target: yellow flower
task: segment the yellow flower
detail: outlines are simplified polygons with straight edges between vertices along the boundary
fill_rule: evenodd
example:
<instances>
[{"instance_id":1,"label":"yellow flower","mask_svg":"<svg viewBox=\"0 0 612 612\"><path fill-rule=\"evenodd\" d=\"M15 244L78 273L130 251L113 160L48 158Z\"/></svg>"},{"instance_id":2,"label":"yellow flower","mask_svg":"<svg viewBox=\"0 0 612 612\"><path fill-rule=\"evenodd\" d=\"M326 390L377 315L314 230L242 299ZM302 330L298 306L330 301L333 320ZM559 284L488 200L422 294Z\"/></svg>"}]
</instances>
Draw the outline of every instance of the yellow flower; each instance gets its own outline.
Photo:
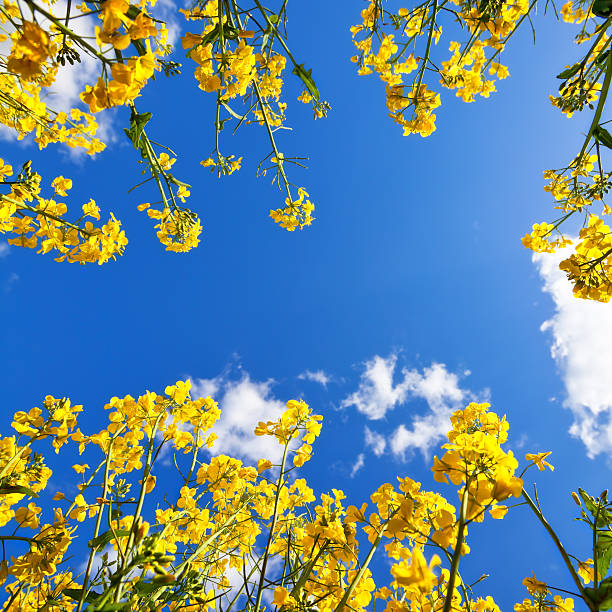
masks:
<instances>
[{"instance_id":1,"label":"yellow flower","mask_svg":"<svg viewBox=\"0 0 612 612\"><path fill-rule=\"evenodd\" d=\"M525 457L526 461L532 461L537 466L540 471L544 471L545 467L549 467L553 472L555 467L543 459L547 458L552 452L552 451L534 454L527 453Z\"/></svg>"},{"instance_id":2,"label":"yellow flower","mask_svg":"<svg viewBox=\"0 0 612 612\"><path fill-rule=\"evenodd\" d=\"M100 209L92 198L85 204L83 204L82 209L84 215L89 216L96 219L96 220L100 220Z\"/></svg>"},{"instance_id":3,"label":"yellow flower","mask_svg":"<svg viewBox=\"0 0 612 612\"><path fill-rule=\"evenodd\" d=\"M273 466L272 462L266 459L259 459L257 463L257 470L259 474L264 471L269 469Z\"/></svg>"},{"instance_id":4,"label":"yellow flower","mask_svg":"<svg viewBox=\"0 0 612 612\"><path fill-rule=\"evenodd\" d=\"M532 577L526 577L522 583L532 595L546 594L548 591L547 584L539 580L535 577L535 573L532 573Z\"/></svg>"},{"instance_id":5,"label":"yellow flower","mask_svg":"<svg viewBox=\"0 0 612 612\"><path fill-rule=\"evenodd\" d=\"M594 580L594 568L593 559L589 559L583 562L578 561L578 565L577 572L582 579L585 584L588 584Z\"/></svg>"},{"instance_id":6,"label":"yellow flower","mask_svg":"<svg viewBox=\"0 0 612 612\"><path fill-rule=\"evenodd\" d=\"M414 586L424 593L430 592L437 580L437 578L433 571L434 567L442 563L438 555L433 555L428 565L420 548L415 548L412 552L410 563L404 561L391 567L391 572L394 577L397 584L403 586Z\"/></svg>"},{"instance_id":7,"label":"yellow flower","mask_svg":"<svg viewBox=\"0 0 612 612\"><path fill-rule=\"evenodd\" d=\"M272 604L278 607L289 605L295 606L296 602L294 598L290 596L286 589L282 587L276 587L274 593L274 598Z\"/></svg>"},{"instance_id":8,"label":"yellow flower","mask_svg":"<svg viewBox=\"0 0 612 612\"><path fill-rule=\"evenodd\" d=\"M67 194L66 192L72 188L72 180L62 177L64 176L60 176L55 178L52 182L52 186L54 189L56 194L60 196L66 196Z\"/></svg>"},{"instance_id":9,"label":"yellow flower","mask_svg":"<svg viewBox=\"0 0 612 612\"><path fill-rule=\"evenodd\" d=\"M29 527L35 530L39 525L38 515L41 511L41 508L36 506L32 501L27 507L20 507L15 512L15 521L22 527Z\"/></svg>"}]
</instances>

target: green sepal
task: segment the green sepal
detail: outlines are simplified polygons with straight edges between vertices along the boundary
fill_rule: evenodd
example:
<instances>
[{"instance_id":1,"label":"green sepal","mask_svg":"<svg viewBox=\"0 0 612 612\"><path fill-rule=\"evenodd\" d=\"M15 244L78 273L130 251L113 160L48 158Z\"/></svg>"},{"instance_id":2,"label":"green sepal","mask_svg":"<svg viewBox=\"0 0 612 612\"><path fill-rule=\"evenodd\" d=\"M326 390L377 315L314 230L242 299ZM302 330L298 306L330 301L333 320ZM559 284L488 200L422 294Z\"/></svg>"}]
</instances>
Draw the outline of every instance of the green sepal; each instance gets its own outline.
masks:
<instances>
[{"instance_id":1,"label":"green sepal","mask_svg":"<svg viewBox=\"0 0 612 612\"><path fill-rule=\"evenodd\" d=\"M139 56L145 56L147 52L146 48L144 44L141 39L137 39L131 41L137 51Z\"/></svg>"},{"instance_id":2,"label":"green sepal","mask_svg":"<svg viewBox=\"0 0 612 612\"><path fill-rule=\"evenodd\" d=\"M125 14L129 19L133 20L142 12L141 9L134 5L130 5L128 9Z\"/></svg>"}]
</instances>

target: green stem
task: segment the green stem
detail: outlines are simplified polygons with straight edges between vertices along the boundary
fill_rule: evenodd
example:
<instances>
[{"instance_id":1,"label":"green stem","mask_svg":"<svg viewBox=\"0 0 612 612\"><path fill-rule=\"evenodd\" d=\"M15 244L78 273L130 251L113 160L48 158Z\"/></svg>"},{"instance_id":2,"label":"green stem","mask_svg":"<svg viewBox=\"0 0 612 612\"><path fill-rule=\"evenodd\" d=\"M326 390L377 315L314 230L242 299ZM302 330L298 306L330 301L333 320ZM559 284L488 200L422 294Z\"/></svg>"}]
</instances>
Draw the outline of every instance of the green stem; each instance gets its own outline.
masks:
<instances>
[{"instance_id":1,"label":"green stem","mask_svg":"<svg viewBox=\"0 0 612 612\"><path fill-rule=\"evenodd\" d=\"M606 72L595 114L581 150L576 159L580 160L585 152L592 137L594 130L598 126L605 104L611 80L612 80L612 49L611 47L608 57Z\"/></svg>"},{"instance_id":2,"label":"green stem","mask_svg":"<svg viewBox=\"0 0 612 612\"><path fill-rule=\"evenodd\" d=\"M468 489L469 481L466 481L462 495L461 504L458 522L458 531L456 543L452 558L450 572L447 584L447 590L444 605L443 612L449 612L451 608L455 582L457 574L465 534L467 505L468 499Z\"/></svg>"},{"instance_id":3,"label":"green stem","mask_svg":"<svg viewBox=\"0 0 612 612\"><path fill-rule=\"evenodd\" d=\"M386 526L391 518L396 514L397 510L392 513L388 520L380 526L380 530L378 534L356 576L347 589L338 605L335 608L334 612L339 612L343 610L357 585L363 576L381 542Z\"/></svg>"},{"instance_id":4,"label":"green stem","mask_svg":"<svg viewBox=\"0 0 612 612\"><path fill-rule=\"evenodd\" d=\"M131 549L135 543L135 530L137 522L141 515L146 493L146 481L151 472L154 443L158 426L161 420L167 416L164 410L157 417L151 431L149 442L147 450L147 455L142 474L142 481L136 508L134 513L129 535L125 550L125 554L122 565L121 570L124 571ZM115 602L119 601L121 597L123 589L123 584L121 581L117 587L115 598Z\"/></svg>"},{"instance_id":5,"label":"green stem","mask_svg":"<svg viewBox=\"0 0 612 612\"><path fill-rule=\"evenodd\" d=\"M76 612L81 612L85 600L89 578L95 555L95 550L92 546L89 556L82 587L81 595ZM105 461L105 469L102 496L105 500L108 490L108 483L112 450L115 437L123 432L125 428L125 424L109 442L109 447L107 451L107 455ZM96 519L96 523L94 529L93 540L98 536L101 522L105 507L101 506Z\"/></svg>"},{"instance_id":6,"label":"green stem","mask_svg":"<svg viewBox=\"0 0 612 612\"><path fill-rule=\"evenodd\" d=\"M434 0L432 13L428 37L424 56L422 60L422 63L417 82L416 88L414 89L415 101L415 107L420 86L423 78L426 65L429 59L429 55L431 46L431 42L433 38L433 32L436 22L436 18L438 10L438 0Z\"/></svg>"},{"instance_id":7,"label":"green stem","mask_svg":"<svg viewBox=\"0 0 612 612\"><path fill-rule=\"evenodd\" d=\"M534 502L524 488L521 494L538 519L542 524L553 540L562 557L583 600L588 605L591 612L599 612L586 596L584 587L578 575L575 570L571 561L561 542L551 526L547 521L539 508Z\"/></svg>"},{"instance_id":8,"label":"green stem","mask_svg":"<svg viewBox=\"0 0 612 612\"><path fill-rule=\"evenodd\" d=\"M278 510L280 493L285 484L285 476L284 469L289 447L290 439L285 444L281 463L279 476L277 482L273 514L263 559L259 581L255 607L255 612L259 612L259 609L264 588L265 573L267 568L267 564L269 556L269 551L272 541L278 515Z\"/></svg>"}]
</instances>

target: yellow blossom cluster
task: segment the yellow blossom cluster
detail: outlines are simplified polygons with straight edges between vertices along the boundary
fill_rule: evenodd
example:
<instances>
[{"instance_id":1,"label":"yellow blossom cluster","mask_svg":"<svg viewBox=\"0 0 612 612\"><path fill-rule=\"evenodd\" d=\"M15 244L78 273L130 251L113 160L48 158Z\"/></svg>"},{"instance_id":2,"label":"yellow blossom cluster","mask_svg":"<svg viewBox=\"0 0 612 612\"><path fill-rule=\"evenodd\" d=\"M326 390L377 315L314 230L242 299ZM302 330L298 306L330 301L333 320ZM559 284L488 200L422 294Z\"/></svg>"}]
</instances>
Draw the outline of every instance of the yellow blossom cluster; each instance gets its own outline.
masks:
<instances>
[{"instance_id":1,"label":"yellow blossom cluster","mask_svg":"<svg viewBox=\"0 0 612 612\"><path fill-rule=\"evenodd\" d=\"M149 207L149 203L138 206L139 210L146 210L149 217L159 222L155 226L157 230L157 236L161 243L166 246L166 250L177 252L186 252L198 246L202 229L200 221L195 213L179 206L168 206L160 210ZM191 194L187 189L181 186L175 195L183 200Z\"/></svg>"},{"instance_id":2,"label":"yellow blossom cluster","mask_svg":"<svg viewBox=\"0 0 612 612\"><path fill-rule=\"evenodd\" d=\"M318 415L312 415L306 403L302 401L291 400L286 404L286 409L278 421L260 422L255 430L255 435L260 436L267 435L274 436L280 445L284 445L297 438L302 436L302 444L295 452L293 463L297 468L310 459L312 452L312 444L321 431L321 422L322 418Z\"/></svg>"},{"instance_id":3,"label":"yellow blossom cluster","mask_svg":"<svg viewBox=\"0 0 612 612\"><path fill-rule=\"evenodd\" d=\"M612 235L609 228L598 215L590 214L588 218L588 225L580 230L579 236L580 240L575 247L575 252L568 258L562 261L559 267L565 272L574 286L574 296L608 303L612 297L612 283L610 279L612 272Z\"/></svg>"},{"instance_id":4,"label":"yellow blossom cluster","mask_svg":"<svg viewBox=\"0 0 612 612\"><path fill-rule=\"evenodd\" d=\"M285 201L286 206L282 209L270 210L270 217L282 227L289 231L293 231L298 228L300 229L311 224L314 219L311 214L314 210L314 206L311 202L308 194L301 186L298 190L298 200L293 200L288 197Z\"/></svg>"},{"instance_id":5,"label":"yellow blossom cluster","mask_svg":"<svg viewBox=\"0 0 612 612\"><path fill-rule=\"evenodd\" d=\"M33 249L39 247L38 253L48 253L54 251L58 254L55 261L63 261L83 263L94 262L101 264L122 254L127 241L118 221L112 213L108 222L101 227L95 227L91 221L83 221L87 217L100 220L99 209L93 200L83 205L81 218L74 224L63 219L68 209L65 203L41 197L41 176L33 172L28 161L15 181L5 183L11 189L6 193L0 193L0 233L6 233L14 236L8 239L9 244ZM57 196L65 196L72 185L71 180L57 176L52 185ZM12 176L13 168L0 158L0 189L6 177Z\"/></svg>"},{"instance_id":6,"label":"yellow blossom cluster","mask_svg":"<svg viewBox=\"0 0 612 612\"><path fill-rule=\"evenodd\" d=\"M499 503L512 496L517 497L521 495L523 484L522 479L514 475L518 462L511 451L507 452L501 448L507 439L508 422L488 410L490 404L480 404L472 403L464 410L455 412L451 418L453 428L448 434L449 443L442 445L446 452L441 458L434 457L434 478L439 482L451 482L457 485L462 484L464 488L460 492L466 503L466 518L479 522L484 519L484 512L488 509L493 518L502 518L507 511L507 507Z\"/></svg>"},{"instance_id":7,"label":"yellow blossom cluster","mask_svg":"<svg viewBox=\"0 0 612 612\"><path fill-rule=\"evenodd\" d=\"M499 447L506 441L508 425L482 404L474 404L454 413L443 459L434 459L434 477L463 485L464 499L458 511L442 495L424 490L410 477L397 477L397 487L385 482L369 497L374 509L366 514L367 504L345 506L346 495L338 488L316 497L304 478L288 477L311 457L312 445L321 432L321 419L302 401L290 400L277 420L258 423L254 435L274 437L283 451L280 463L262 457L253 468L235 457L211 452L216 436L212 430L221 413L212 397L192 399L189 380L166 387L163 394L148 391L139 397L114 397L107 403L108 425L97 434L84 434L76 425L82 406L48 396L43 408L14 414L13 427L19 437L0 438L0 526L7 526L20 536L2 536L4 543L28 548L0 561L0 580L8 597L4 612L42 612L49 597L65 610L74 611L80 600L101 610L112 600L116 608L200 612L217 608L216 601L240 596L243 588L258 607L268 600L281 611L316 608L321 612L345 609L365 612L380 599L388 612L411 609L420 612L449 608L455 611L500 612L491 596L477 597L463 589L457 573L458 558L470 551L464 540L468 522L481 520L481 509L490 506L497 517L504 515L495 504L520 490L523 482L512 475L516 461ZM94 467L76 463L72 469L83 478L72 499L68 482L53 497L52 519L44 523L44 509L25 498L44 490L51 473L31 445L49 438L56 450L72 442ZM378 588L369 564L377 550L390 560L390 583ZM78 534L87 543L88 557L78 575L65 564ZM177 476L168 478L166 461L157 461L171 452ZM533 577L524 582L535 597L545 588ZM525 458L544 469L547 453L534 453ZM104 551L101 568L94 570L94 559ZM235 596L237 575L244 584ZM516 612L526 612L528 603L522 602ZM425 553L433 545L443 554ZM115 561L108 562L108 550L113 549ZM370 550L362 555L360 544Z\"/></svg>"},{"instance_id":8,"label":"yellow blossom cluster","mask_svg":"<svg viewBox=\"0 0 612 612\"><path fill-rule=\"evenodd\" d=\"M27 11L22 5L24 0L0 0L0 42L8 42L0 52L0 121L21 139L31 134L41 149L54 142L85 149L88 154L100 153L106 146L96 137L98 123L94 115L112 107L129 106L130 126L125 131L146 166L160 193L162 207L149 209L160 242L170 251L187 252L198 245L202 227L196 214L176 204L190 195L189 186L170 174L170 156L157 148L171 149L149 139L144 129L152 113L138 113L134 103L156 72L163 71L166 76L178 76L181 64L164 58L171 51L166 24L154 15L156 0L86 0L76 7L69 4L68 13L48 1L27 0ZM239 124L256 123L265 127L272 151L260 164L272 160L277 184L288 196L286 211L278 213L280 226L290 230L311 224L313 206L301 191L295 200L284 164L302 165L300 156L283 158L277 149L274 133L285 126L287 103L282 100L285 69L289 65L304 87L298 99L313 106L315 118L324 116L330 106L321 100L310 71L296 61L286 42L286 2L275 12L260 6L245 10L226 2L209 0L182 12L188 20L203 22L201 33L186 33L182 40L184 50L197 65L195 76L201 89L217 95L216 149L202 164L228 176L241 167L242 159L220 153L219 134L228 120L237 119ZM101 229L64 220L65 204L49 200L44 202L44 223L28 214L22 217L23 206L17 205L17 221L2 231L12 231L20 236L12 244L30 248L42 242L42 253L52 249L60 251L59 261L105 262L122 253L125 239L115 216ZM83 72L84 56L97 67L99 76L80 93L80 100L90 112L77 108L58 112L45 103L59 75L67 71ZM15 203L2 196L1 222L14 215ZM99 219L99 210L93 201L83 207L84 215ZM230 104L243 104L247 112L232 110ZM89 26L92 14L97 25Z\"/></svg>"},{"instance_id":9,"label":"yellow blossom cluster","mask_svg":"<svg viewBox=\"0 0 612 612\"><path fill-rule=\"evenodd\" d=\"M528 0L515 0L507 2L481 2L476 6L468 0L429 1L410 8L387 9L385 3L378 0L370 0L368 6L361 11L361 23L350 28L358 54L350 59L359 66L358 75L376 73L385 84L387 107L391 118L402 127L404 135L416 133L426 137L435 131L436 116L432 111L440 105L440 95L429 89L425 82L430 72L437 73L443 86L456 91L457 96L470 103L478 96L487 97L495 91L494 78L505 79L509 74L508 69L495 60L529 10ZM438 20L444 10L455 16L459 23L469 34L465 45L455 41L450 43L451 58L447 60L433 60L433 51L442 34L442 27ZM422 55L415 49L422 39L424 47ZM404 76L414 73L412 81L406 81Z\"/></svg>"},{"instance_id":10,"label":"yellow blossom cluster","mask_svg":"<svg viewBox=\"0 0 612 612\"><path fill-rule=\"evenodd\" d=\"M157 70L161 69L159 59L169 52L167 41L168 31L164 24L153 18L148 11L156 3L144 1L134 5L127 0L106 0L100 2L98 17L102 22L102 27L95 26L95 34L98 57L103 57L103 73L94 86L87 86L80 99L89 106L90 112L96 113L103 109L130 103L139 96L141 91ZM136 54L124 59L123 53L132 45ZM84 5L83 12L88 12L90 8Z\"/></svg>"},{"instance_id":11,"label":"yellow blossom cluster","mask_svg":"<svg viewBox=\"0 0 612 612\"><path fill-rule=\"evenodd\" d=\"M226 122L236 118L239 124L256 123L265 127L273 151L259 165L258 174L265 175L269 169L261 170L262 164L270 158L275 174L274 182L287 193L286 207L270 213L280 226L290 231L309 225L314 218L310 215L313 208L304 191L300 190L298 200L293 199L284 163L298 163L296 158L285 158L278 151L273 133L285 126L287 102L281 101L284 86L283 74L289 61L293 66L293 73L301 79L306 88L297 98L304 103L312 103L316 119L325 115L329 106L321 100L309 70L297 63L278 29L280 16L257 4L259 13L256 17L248 11L242 13L225 9L226 5L215 0L209 0L190 10L180 9L188 21L203 21L202 33L187 32L182 38L182 45L188 55L197 65L195 75L199 88L208 93L215 93L217 98L216 133L216 145L209 157L201 162L202 166L216 170L218 176L231 174L242 166L242 157L221 154L219 136ZM250 19L259 26L257 30L246 29ZM245 110L235 110L230 105L242 103ZM279 41L282 51L274 51L275 39ZM227 116L221 120L221 111L227 112Z\"/></svg>"},{"instance_id":12,"label":"yellow blossom cluster","mask_svg":"<svg viewBox=\"0 0 612 612\"><path fill-rule=\"evenodd\" d=\"M555 225L544 222L542 223L533 225L531 234L526 234L521 240L524 246L538 253L554 253L557 248L562 248L573 242L562 236L561 236L552 241L549 237L555 229Z\"/></svg>"}]
</instances>

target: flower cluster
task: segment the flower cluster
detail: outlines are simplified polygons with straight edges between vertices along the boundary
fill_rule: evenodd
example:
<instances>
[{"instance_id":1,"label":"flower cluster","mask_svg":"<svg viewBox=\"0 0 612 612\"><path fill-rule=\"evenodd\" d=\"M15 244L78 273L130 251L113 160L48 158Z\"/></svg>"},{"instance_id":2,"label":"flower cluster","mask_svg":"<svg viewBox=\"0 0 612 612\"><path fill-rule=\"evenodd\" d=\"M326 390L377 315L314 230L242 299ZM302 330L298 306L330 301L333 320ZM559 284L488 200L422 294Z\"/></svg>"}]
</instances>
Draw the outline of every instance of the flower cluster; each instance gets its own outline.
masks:
<instances>
[{"instance_id":1,"label":"flower cluster","mask_svg":"<svg viewBox=\"0 0 612 612\"><path fill-rule=\"evenodd\" d=\"M487 97L495 91L494 78L503 79L509 75L508 69L495 60L529 10L528 0L515 0L507 2L485 2L475 3L469 0L431 1L420 4L413 9L401 8L389 11L381 0L370 0L368 6L361 11L361 23L350 28L358 54L350 59L359 66L358 72L361 76L376 72L386 87L386 101L390 117L403 128L404 135L416 133L427 137L436 130L434 109L440 106L440 95L426 86L427 73L437 73L441 86L456 90L456 95L466 102L472 102L477 95ZM450 43L451 57L444 61L433 60L433 51L442 34L439 18L444 10L454 15L460 24L468 33L468 41L464 44L454 41ZM422 54L415 50L420 41L425 47Z\"/></svg>"},{"instance_id":2,"label":"flower cluster","mask_svg":"<svg viewBox=\"0 0 612 612\"><path fill-rule=\"evenodd\" d=\"M62 609L75 610L81 600L88 609L153 609L166 612L178 609L203 612L235 598L245 606L250 597L258 610L268 600L281 611L316 608L321 612L350 608L364 612L381 599L387 612L410 609L419 612L444 609L500 612L491 596L480 597L465 589L457 570L460 557L470 552L465 540L467 523L481 520L485 508L499 519L506 513L498 503L522 490L522 480L513 475L517 461L502 449L509 425L482 404L472 404L452 415L445 456L434 459L434 477L460 485L461 506L457 509L438 493L427 491L409 477L397 477L397 486L384 482L369 496L372 507L345 505L346 495L339 489L316 496L304 478L289 475L311 457L313 443L321 432L321 419L302 401L290 400L277 420L258 423L254 435L273 437L283 450L280 464L263 457L254 468L229 455L212 453L216 437L212 430L221 413L212 397L192 399L190 381L179 381L159 393L148 391L138 397L112 397L106 405L108 424L97 434L85 434L76 424L82 406L48 396L42 407L14 414L13 428L18 436L0 439L0 526L13 530L11 536L4 536L0 578L8 597L4 612L42 611L51 597ZM89 463L74 464L73 470L81 479L75 496L68 481L53 495L53 507L45 509L26 499L43 491L52 473L31 445L49 439L56 451L72 442ZM517 604L516 612L538 609L571 611L572 600L546 600L547 586L533 577L524 581L536 603ZM376 553L389 559L389 584L377 585L370 564ZM77 574L65 564L70 555L83 554L76 542L85 540L88 557ZM546 460L550 453L532 453L525 458L539 468L552 467ZM589 560L577 568L585 580L592 577L593 562ZM9 544L16 547L9 560L4 551ZM172 463L177 472L169 477ZM440 554L427 552L433 546Z\"/></svg>"},{"instance_id":3,"label":"flower cluster","mask_svg":"<svg viewBox=\"0 0 612 612\"><path fill-rule=\"evenodd\" d=\"M0 233L11 233L14 237L8 239L9 244L33 249L39 247L38 253L48 253L53 251L57 253L56 261L63 261L83 263L96 262L101 264L122 254L127 241L119 223L112 213L108 222L101 227L95 227L86 217L100 219L99 209L92 199L82 206L82 215L76 224L63 219L68 209L65 203L41 196L41 177L32 171L29 162L23 168L16 180L6 184L11 187L8 193L0 195ZM72 185L71 180L58 177L52 182L56 196L65 196ZM0 159L0 188L5 177L9 177L14 173L12 167Z\"/></svg>"},{"instance_id":4,"label":"flower cluster","mask_svg":"<svg viewBox=\"0 0 612 612\"><path fill-rule=\"evenodd\" d=\"M442 445L446 452L440 459L436 456L432 470L437 482L449 482L464 486L460 492L466 501L466 519L481 522L484 518L484 512L488 509L493 518L502 518L507 511L507 507L499 503L512 496L520 497L524 481L514 475L518 462L511 451L506 452L501 448L507 439L508 424L506 420L489 411L489 404L480 404L472 403L463 410L455 412L451 418L453 428L448 434L449 443Z\"/></svg>"}]
</instances>

